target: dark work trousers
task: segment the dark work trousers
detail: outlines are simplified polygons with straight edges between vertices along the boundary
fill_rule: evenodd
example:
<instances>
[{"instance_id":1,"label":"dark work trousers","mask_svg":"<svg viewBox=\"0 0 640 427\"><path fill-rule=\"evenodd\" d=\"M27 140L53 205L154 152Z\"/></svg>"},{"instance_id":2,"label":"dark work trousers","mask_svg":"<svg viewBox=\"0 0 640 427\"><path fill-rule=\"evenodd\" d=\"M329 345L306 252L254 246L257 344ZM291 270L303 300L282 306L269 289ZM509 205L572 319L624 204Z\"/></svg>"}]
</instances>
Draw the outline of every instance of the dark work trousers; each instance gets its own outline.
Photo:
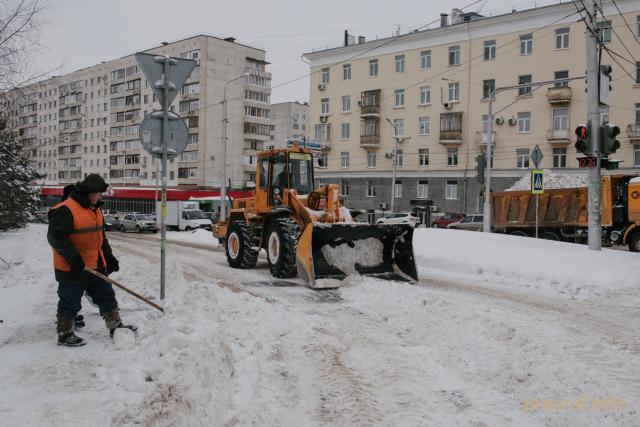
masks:
<instances>
[{"instance_id":1,"label":"dark work trousers","mask_svg":"<svg viewBox=\"0 0 640 427\"><path fill-rule=\"evenodd\" d=\"M57 292L59 297L57 316L73 320L81 309L81 300L85 290L95 305L98 305L101 314L107 313L118 307L117 302L115 298L115 294L111 284L99 278L96 278L85 284L67 284L60 281Z\"/></svg>"}]
</instances>

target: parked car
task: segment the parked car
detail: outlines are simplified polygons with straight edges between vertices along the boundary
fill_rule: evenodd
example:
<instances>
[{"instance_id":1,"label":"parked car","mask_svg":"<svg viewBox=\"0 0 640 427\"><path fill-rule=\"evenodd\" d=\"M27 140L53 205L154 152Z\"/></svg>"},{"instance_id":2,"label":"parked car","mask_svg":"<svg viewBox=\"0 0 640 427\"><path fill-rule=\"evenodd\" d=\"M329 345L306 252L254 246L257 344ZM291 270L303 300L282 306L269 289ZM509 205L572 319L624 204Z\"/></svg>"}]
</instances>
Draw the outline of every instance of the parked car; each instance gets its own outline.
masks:
<instances>
[{"instance_id":1,"label":"parked car","mask_svg":"<svg viewBox=\"0 0 640 427\"><path fill-rule=\"evenodd\" d=\"M446 228L453 229L474 231L481 231L483 227L483 214L477 214L475 215L470 215L465 217L461 220L456 222L450 223Z\"/></svg>"},{"instance_id":2,"label":"parked car","mask_svg":"<svg viewBox=\"0 0 640 427\"><path fill-rule=\"evenodd\" d=\"M217 212L205 212L205 215L210 219L213 224L217 223L219 220L220 214Z\"/></svg>"},{"instance_id":3,"label":"parked car","mask_svg":"<svg viewBox=\"0 0 640 427\"><path fill-rule=\"evenodd\" d=\"M418 224L419 220L417 213L413 212L403 212L399 213L395 213L389 214L382 218L377 221L377 224L410 224L414 227Z\"/></svg>"},{"instance_id":4,"label":"parked car","mask_svg":"<svg viewBox=\"0 0 640 427\"><path fill-rule=\"evenodd\" d=\"M142 214L127 214L120 222L120 232L135 231L139 233L143 231L149 231L157 233L158 229L156 222L152 219L150 215Z\"/></svg>"},{"instance_id":5,"label":"parked car","mask_svg":"<svg viewBox=\"0 0 640 427\"><path fill-rule=\"evenodd\" d=\"M461 213L445 213L445 214L436 219L432 223L432 228L446 228L449 224L460 221L466 216Z\"/></svg>"},{"instance_id":6,"label":"parked car","mask_svg":"<svg viewBox=\"0 0 640 427\"><path fill-rule=\"evenodd\" d=\"M116 216L108 214L104 214L106 215L103 215L105 229L106 231L117 230L119 229L121 224L119 220Z\"/></svg>"}]
</instances>

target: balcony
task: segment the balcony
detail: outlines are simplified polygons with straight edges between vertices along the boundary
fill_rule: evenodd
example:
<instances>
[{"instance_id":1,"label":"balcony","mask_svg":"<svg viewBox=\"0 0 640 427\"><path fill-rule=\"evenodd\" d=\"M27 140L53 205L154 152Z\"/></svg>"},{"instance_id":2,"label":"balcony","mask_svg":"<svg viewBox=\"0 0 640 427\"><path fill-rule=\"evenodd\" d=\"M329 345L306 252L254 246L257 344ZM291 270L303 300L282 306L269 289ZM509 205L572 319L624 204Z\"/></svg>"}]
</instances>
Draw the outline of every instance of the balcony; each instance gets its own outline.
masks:
<instances>
[{"instance_id":1,"label":"balcony","mask_svg":"<svg viewBox=\"0 0 640 427\"><path fill-rule=\"evenodd\" d=\"M548 88L547 95L548 102L551 104L566 104L571 103L572 91L571 87L566 86L561 86L559 87L554 87Z\"/></svg>"},{"instance_id":2,"label":"balcony","mask_svg":"<svg viewBox=\"0 0 640 427\"><path fill-rule=\"evenodd\" d=\"M638 124L628 124L626 130L629 140L631 144L635 144L640 143L640 125Z\"/></svg>"},{"instance_id":3,"label":"balcony","mask_svg":"<svg viewBox=\"0 0 640 427\"><path fill-rule=\"evenodd\" d=\"M440 129L439 142L444 145L458 145L462 144L463 133L462 130L462 112L451 112L449 113L442 113L440 116Z\"/></svg>"},{"instance_id":4,"label":"balcony","mask_svg":"<svg viewBox=\"0 0 640 427\"><path fill-rule=\"evenodd\" d=\"M365 91L361 92L361 100L357 103L360 107L361 111L361 117L380 117L380 107L381 89Z\"/></svg>"},{"instance_id":5,"label":"balcony","mask_svg":"<svg viewBox=\"0 0 640 427\"><path fill-rule=\"evenodd\" d=\"M571 137L571 132L567 129L556 129L552 130L547 130L546 138L549 143L553 145L562 146L569 144Z\"/></svg>"},{"instance_id":6,"label":"balcony","mask_svg":"<svg viewBox=\"0 0 640 427\"><path fill-rule=\"evenodd\" d=\"M477 131L479 132L475 132L475 143L480 146L486 146L488 142L489 138L489 134L490 133L482 131L484 132ZM492 133L492 146L495 146L496 142L496 133L494 130Z\"/></svg>"},{"instance_id":7,"label":"balcony","mask_svg":"<svg viewBox=\"0 0 640 427\"><path fill-rule=\"evenodd\" d=\"M380 143L380 136L378 135L361 135L360 138L360 146L364 148L377 147L379 147Z\"/></svg>"}]
</instances>

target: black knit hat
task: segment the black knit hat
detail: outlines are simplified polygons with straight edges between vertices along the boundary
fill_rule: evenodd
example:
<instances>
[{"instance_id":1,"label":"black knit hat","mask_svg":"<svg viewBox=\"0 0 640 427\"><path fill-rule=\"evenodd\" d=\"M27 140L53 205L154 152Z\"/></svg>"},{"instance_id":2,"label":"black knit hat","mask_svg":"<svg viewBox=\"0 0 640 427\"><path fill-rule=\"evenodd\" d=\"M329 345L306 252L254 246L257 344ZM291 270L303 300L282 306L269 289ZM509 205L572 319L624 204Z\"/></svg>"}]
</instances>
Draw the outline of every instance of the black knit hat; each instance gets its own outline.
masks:
<instances>
[{"instance_id":1,"label":"black knit hat","mask_svg":"<svg viewBox=\"0 0 640 427\"><path fill-rule=\"evenodd\" d=\"M79 194L102 193L106 191L108 187L108 185L100 175L93 173L85 177L83 181L79 182L76 186L76 190Z\"/></svg>"},{"instance_id":2,"label":"black knit hat","mask_svg":"<svg viewBox=\"0 0 640 427\"><path fill-rule=\"evenodd\" d=\"M66 185L63 190L63 196L65 199L69 197L71 193L73 193L76 189L76 184L68 184L70 185Z\"/></svg>"}]
</instances>

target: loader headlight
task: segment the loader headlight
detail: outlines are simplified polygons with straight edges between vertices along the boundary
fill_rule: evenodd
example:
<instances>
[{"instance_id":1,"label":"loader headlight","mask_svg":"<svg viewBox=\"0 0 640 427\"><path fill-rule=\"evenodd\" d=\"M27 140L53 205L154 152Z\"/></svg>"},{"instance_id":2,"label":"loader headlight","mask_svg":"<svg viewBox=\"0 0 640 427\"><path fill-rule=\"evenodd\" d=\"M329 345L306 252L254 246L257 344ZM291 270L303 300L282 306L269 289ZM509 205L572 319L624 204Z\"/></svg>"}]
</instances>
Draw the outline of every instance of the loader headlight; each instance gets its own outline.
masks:
<instances>
[{"instance_id":1,"label":"loader headlight","mask_svg":"<svg viewBox=\"0 0 640 427\"><path fill-rule=\"evenodd\" d=\"M279 188L275 188L273 191L273 192L275 195L279 195L280 194L280 190Z\"/></svg>"},{"instance_id":2,"label":"loader headlight","mask_svg":"<svg viewBox=\"0 0 640 427\"><path fill-rule=\"evenodd\" d=\"M610 233L610 240L613 242L617 242L620 238L620 232L616 231L614 231Z\"/></svg>"}]
</instances>

